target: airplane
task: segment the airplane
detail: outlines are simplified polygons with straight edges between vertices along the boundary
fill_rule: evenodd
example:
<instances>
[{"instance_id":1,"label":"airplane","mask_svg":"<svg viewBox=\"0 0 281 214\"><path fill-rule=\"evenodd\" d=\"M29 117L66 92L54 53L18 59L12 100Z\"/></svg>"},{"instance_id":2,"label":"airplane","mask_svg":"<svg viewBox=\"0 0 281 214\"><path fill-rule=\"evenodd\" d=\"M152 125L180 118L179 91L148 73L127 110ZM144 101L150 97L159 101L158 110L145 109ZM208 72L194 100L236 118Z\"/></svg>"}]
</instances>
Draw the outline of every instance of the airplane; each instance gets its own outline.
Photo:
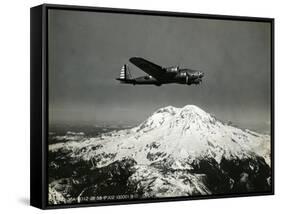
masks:
<instances>
[{"instance_id":1,"label":"airplane","mask_svg":"<svg viewBox=\"0 0 281 214\"><path fill-rule=\"evenodd\" d=\"M158 65L140 57L133 57L129 59L130 62L148 74L148 75L135 78L132 77L129 69L128 65L124 64L121 69L120 76L115 79L120 81L120 83L136 85L153 85L160 86L163 84L168 84L173 83L190 85L194 84L196 85L201 83L204 75L203 71L194 70L186 68L180 68L179 66L167 67L162 67Z\"/></svg>"}]
</instances>

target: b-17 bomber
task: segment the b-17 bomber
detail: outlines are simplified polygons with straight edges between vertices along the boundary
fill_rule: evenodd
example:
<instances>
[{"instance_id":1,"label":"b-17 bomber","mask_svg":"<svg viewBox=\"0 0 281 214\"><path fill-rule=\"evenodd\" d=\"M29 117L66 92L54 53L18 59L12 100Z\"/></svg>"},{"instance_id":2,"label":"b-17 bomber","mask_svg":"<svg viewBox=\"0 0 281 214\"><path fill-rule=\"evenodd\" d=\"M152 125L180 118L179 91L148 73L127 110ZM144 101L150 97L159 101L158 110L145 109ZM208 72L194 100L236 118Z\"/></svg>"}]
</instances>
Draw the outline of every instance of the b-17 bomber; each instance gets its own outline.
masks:
<instances>
[{"instance_id":1,"label":"b-17 bomber","mask_svg":"<svg viewBox=\"0 0 281 214\"><path fill-rule=\"evenodd\" d=\"M115 78L122 83L126 84L139 85L153 85L160 86L163 84L169 84L173 83L190 85L194 84L196 85L201 83L204 75L202 71L185 68L181 68L178 66L166 67L162 67L154 63L140 57L133 57L128 60L148 75L133 78L130 72L129 68L126 64L122 66L119 78Z\"/></svg>"}]
</instances>

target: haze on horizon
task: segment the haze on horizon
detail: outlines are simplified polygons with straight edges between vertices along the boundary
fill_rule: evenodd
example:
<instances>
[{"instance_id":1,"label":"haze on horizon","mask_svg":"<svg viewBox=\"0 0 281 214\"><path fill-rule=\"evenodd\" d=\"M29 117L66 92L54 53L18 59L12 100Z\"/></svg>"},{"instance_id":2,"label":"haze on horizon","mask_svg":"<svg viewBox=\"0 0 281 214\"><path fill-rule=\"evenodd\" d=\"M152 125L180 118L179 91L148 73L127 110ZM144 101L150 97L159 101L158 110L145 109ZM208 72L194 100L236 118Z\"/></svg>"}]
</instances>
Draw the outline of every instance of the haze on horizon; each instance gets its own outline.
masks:
<instances>
[{"instance_id":1,"label":"haze on horizon","mask_svg":"<svg viewBox=\"0 0 281 214\"><path fill-rule=\"evenodd\" d=\"M122 123L139 124L159 108L171 105L177 107L182 107L189 104L195 105L225 121L231 121L235 124L240 124L245 127L265 127L269 130L270 122L270 42L270 24L261 22L233 21L187 18L151 16L59 10L49 10L49 116L50 124L57 123L86 124L111 123ZM202 85L192 86L172 84L159 87L153 86L141 86L123 85L114 79L119 75L120 69L123 64L128 64L134 77L146 74L128 62L129 58L135 56L140 56L164 67L176 65L193 69L202 70L205 74Z\"/></svg>"}]
</instances>

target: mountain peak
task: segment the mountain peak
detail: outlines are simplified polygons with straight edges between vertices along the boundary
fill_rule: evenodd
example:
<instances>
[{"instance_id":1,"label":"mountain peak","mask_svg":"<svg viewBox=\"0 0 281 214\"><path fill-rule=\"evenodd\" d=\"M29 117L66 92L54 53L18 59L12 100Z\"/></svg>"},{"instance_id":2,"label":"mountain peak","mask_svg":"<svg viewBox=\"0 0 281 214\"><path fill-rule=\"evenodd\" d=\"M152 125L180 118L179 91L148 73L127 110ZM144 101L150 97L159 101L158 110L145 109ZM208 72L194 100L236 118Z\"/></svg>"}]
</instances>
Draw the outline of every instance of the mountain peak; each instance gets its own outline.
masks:
<instances>
[{"instance_id":1,"label":"mountain peak","mask_svg":"<svg viewBox=\"0 0 281 214\"><path fill-rule=\"evenodd\" d=\"M195 105L187 105L181 108L183 110L198 111L204 111L202 109Z\"/></svg>"},{"instance_id":2,"label":"mountain peak","mask_svg":"<svg viewBox=\"0 0 281 214\"><path fill-rule=\"evenodd\" d=\"M213 121L214 119L211 115L200 108L194 105L187 105L180 109L179 114L181 118L186 119L191 119L204 120L205 122L209 121Z\"/></svg>"},{"instance_id":3,"label":"mountain peak","mask_svg":"<svg viewBox=\"0 0 281 214\"><path fill-rule=\"evenodd\" d=\"M200 115L204 115L209 114L202 109L195 105L187 105L180 109L181 112L192 113L194 113Z\"/></svg>"},{"instance_id":4,"label":"mountain peak","mask_svg":"<svg viewBox=\"0 0 281 214\"><path fill-rule=\"evenodd\" d=\"M155 114L164 113L169 113L173 115L175 115L177 113L183 112L196 113L202 115L207 114L206 112L197 106L195 105L187 105L181 108L179 108L169 105L170 106L163 107L154 112L153 115Z\"/></svg>"},{"instance_id":5,"label":"mountain peak","mask_svg":"<svg viewBox=\"0 0 281 214\"><path fill-rule=\"evenodd\" d=\"M171 106L164 107L159 109L156 111L139 126L138 127L138 131L142 130L145 132L153 130L156 128L158 129L161 127L166 126L173 127L177 129L183 128L190 125L193 126L200 126L202 127L209 123L215 123L216 121L212 116L200 108L194 105L187 105L182 108L178 108Z\"/></svg>"}]
</instances>

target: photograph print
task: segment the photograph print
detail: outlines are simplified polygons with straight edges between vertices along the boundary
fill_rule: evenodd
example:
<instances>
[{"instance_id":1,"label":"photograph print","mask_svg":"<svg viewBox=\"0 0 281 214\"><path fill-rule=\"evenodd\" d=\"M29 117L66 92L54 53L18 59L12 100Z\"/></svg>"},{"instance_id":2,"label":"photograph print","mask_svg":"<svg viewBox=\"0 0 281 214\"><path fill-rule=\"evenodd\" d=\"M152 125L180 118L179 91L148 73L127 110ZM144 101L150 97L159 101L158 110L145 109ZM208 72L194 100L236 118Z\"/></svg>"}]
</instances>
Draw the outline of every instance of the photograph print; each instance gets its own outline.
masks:
<instances>
[{"instance_id":1,"label":"photograph print","mask_svg":"<svg viewBox=\"0 0 281 214\"><path fill-rule=\"evenodd\" d=\"M47 158L48 205L66 205L91 203L130 202L176 199L187 199L267 194L273 191L272 176L272 123L272 22L268 21L227 18L212 16L180 16L160 14L89 10L55 8L47 10L48 54L48 145Z\"/></svg>"}]
</instances>

